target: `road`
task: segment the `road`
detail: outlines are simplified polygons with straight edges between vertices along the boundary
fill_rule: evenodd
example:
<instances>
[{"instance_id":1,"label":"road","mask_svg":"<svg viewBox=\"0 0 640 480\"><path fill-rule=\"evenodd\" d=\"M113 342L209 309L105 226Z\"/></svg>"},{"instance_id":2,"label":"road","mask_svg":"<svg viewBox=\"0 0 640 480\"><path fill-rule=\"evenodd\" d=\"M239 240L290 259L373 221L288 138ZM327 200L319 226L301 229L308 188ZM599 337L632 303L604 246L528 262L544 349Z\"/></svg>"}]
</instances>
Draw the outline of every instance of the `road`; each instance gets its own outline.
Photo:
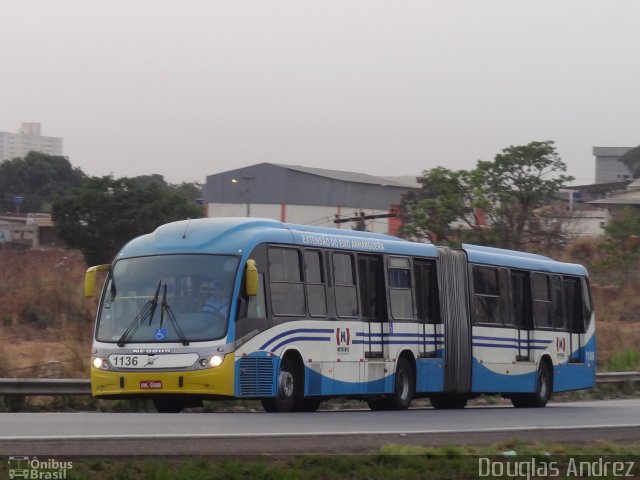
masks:
<instances>
[{"instance_id":1,"label":"road","mask_svg":"<svg viewBox=\"0 0 640 480\"><path fill-rule=\"evenodd\" d=\"M628 441L640 439L640 399L589 402L553 403L544 409L515 409L507 406L470 408L454 411L415 409L402 412L342 411L321 411L313 413L269 414L263 412L249 413L193 413L171 414L135 413L0 413L0 455L165 455L196 454L221 455L320 452L326 453L371 451L386 443L405 443L425 445L457 444L461 443L478 444L493 442L518 436L530 440L547 440L581 442L604 439Z\"/></svg>"}]
</instances>

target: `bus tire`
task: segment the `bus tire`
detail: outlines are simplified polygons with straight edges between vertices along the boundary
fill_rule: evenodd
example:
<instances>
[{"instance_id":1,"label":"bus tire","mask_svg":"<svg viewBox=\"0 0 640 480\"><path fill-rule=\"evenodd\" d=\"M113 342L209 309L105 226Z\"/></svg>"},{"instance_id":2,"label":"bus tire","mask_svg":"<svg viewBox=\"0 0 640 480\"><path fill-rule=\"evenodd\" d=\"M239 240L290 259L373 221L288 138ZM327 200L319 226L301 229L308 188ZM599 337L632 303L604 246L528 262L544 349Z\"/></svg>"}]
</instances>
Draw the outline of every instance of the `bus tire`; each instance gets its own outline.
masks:
<instances>
[{"instance_id":1,"label":"bus tire","mask_svg":"<svg viewBox=\"0 0 640 480\"><path fill-rule=\"evenodd\" d=\"M398 360L394 382L394 391L392 395L389 399L391 410L405 410L409 407L415 392L415 378L411 364L406 358L402 357Z\"/></svg>"},{"instance_id":2,"label":"bus tire","mask_svg":"<svg viewBox=\"0 0 640 480\"><path fill-rule=\"evenodd\" d=\"M461 409L465 407L468 401L468 397L464 395L456 394L447 394L444 393L440 394L434 394L430 396L430 401L434 409L442 410L449 409Z\"/></svg>"},{"instance_id":3,"label":"bus tire","mask_svg":"<svg viewBox=\"0 0 640 480\"><path fill-rule=\"evenodd\" d=\"M295 367L295 362L292 361L290 356L285 356L281 361L276 386L277 390L276 397L270 398L265 398L261 400L262 405L265 411L270 412L292 412L302 404L303 384L303 378Z\"/></svg>"},{"instance_id":4,"label":"bus tire","mask_svg":"<svg viewBox=\"0 0 640 480\"><path fill-rule=\"evenodd\" d=\"M545 407L551 396L552 390L552 379L550 370L546 362L541 362L537 372L536 381L536 392L529 394L517 394L512 396L511 401L514 407L519 408L541 408Z\"/></svg>"},{"instance_id":5,"label":"bus tire","mask_svg":"<svg viewBox=\"0 0 640 480\"><path fill-rule=\"evenodd\" d=\"M163 396L159 397L154 397L153 402L154 406L159 413L180 413L183 409L183 405L182 401L178 398L173 397L169 396Z\"/></svg>"},{"instance_id":6,"label":"bus tire","mask_svg":"<svg viewBox=\"0 0 640 480\"><path fill-rule=\"evenodd\" d=\"M413 398L415 391L415 378L411 364L406 358L402 357L398 361L396 371L394 378L394 390L392 394L386 397L367 400L370 409L375 411L394 410L407 410Z\"/></svg>"}]
</instances>

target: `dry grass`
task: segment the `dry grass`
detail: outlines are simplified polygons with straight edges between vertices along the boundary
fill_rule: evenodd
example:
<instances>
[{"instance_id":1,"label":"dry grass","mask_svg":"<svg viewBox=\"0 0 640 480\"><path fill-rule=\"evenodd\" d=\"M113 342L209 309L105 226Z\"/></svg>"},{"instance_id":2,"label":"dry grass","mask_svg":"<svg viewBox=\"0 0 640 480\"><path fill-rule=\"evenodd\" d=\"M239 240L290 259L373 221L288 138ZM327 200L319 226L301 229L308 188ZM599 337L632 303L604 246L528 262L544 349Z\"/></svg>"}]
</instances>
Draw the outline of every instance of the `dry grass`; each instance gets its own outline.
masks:
<instances>
[{"instance_id":1,"label":"dry grass","mask_svg":"<svg viewBox=\"0 0 640 480\"><path fill-rule=\"evenodd\" d=\"M90 350L92 325L96 301L84 299L82 289L85 264L80 252L58 249L36 250L22 250L0 249L0 336L3 346L0 360L4 377L86 377L88 373L88 358Z\"/></svg>"}]
</instances>

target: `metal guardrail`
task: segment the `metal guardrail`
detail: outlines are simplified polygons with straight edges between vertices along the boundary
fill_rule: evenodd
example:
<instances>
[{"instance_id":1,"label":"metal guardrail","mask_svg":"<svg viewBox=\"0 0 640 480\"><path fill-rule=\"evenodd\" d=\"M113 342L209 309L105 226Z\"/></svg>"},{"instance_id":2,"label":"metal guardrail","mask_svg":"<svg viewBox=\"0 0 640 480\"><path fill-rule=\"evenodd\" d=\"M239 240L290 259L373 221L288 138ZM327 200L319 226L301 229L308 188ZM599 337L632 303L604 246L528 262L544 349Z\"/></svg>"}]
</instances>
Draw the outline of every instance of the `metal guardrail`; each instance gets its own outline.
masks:
<instances>
[{"instance_id":1,"label":"metal guardrail","mask_svg":"<svg viewBox=\"0 0 640 480\"><path fill-rule=\"evenodd\" d=\"M42 396L91 395L91 390L90 381L87 379L40 379L18 378L0 378L0 396L7 395ZM640 372L603 372L596 374L596 383L601 384L621 384L635 382L640 382Z\"/></svg>"},{"instance_id":2,"label":"metal guardrail","mask_svg":"<svg viewBox=\"0 0 640 480\"><path fill-rule=\"evenodd\" d=\"M0 378L0 396L5 395L27 395L36 396L40 395L44 396L71 395L91 395L90 379L40 379L18 378Z\"/></svg>"},{"instance_id":3,"label":"metal guardrail","mask_svg":"<svg viewBox=\"0 0 640 480\"><path fill-rule=\"evenodd\" d=\"M602 372L596 374L596 383L600 384L607 383L617 383L640 382L640 372Z\"/></svg>"}]
</instances>

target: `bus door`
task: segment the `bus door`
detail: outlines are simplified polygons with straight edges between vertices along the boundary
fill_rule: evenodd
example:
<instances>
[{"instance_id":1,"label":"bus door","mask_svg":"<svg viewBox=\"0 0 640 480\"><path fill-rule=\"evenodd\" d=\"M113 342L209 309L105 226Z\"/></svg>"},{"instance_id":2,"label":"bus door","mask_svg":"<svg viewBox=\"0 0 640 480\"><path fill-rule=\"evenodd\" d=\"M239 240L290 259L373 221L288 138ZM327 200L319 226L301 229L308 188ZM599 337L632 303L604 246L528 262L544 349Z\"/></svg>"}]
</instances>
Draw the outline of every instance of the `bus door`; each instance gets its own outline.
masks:
<instances>
[{"instance_id":1,"label":"bus door","mask_svg":"<svg viewBox=\"0 0 640 480\"><path fill-rule=\"evenodd\" d=\"M514 323L516 330L515 360L521 362L527 362L532 360L531 353L531 330L533 330L531 292L530 281L528 272L511 270L511 308L512 322Z\"/></svg>"},{"instance_id":2,"label":"bus door","mask_svg":"<svg viewBox=\"0 0 640 480\"><path fill-rule=\"evenodd\" d=\"M387 310L383 260L383 256L373 255L358 255L358 267L361 313L363 324L365 358L374 359L388 358L388 350L385 335L385 328Z\"/></svg>"},{"instance_id":3,"label":"bus door","mask_svg":"<svg viewBox=\"0 0 640 480\"><path fill-rule=\"evenodd\" d=\"M419 354L421 358L441 358L443 355L443 328L440 318L440 314L437 278L435 262L421 259L414 259L414 270L417 314L420 324L420 339Z\"/></svg>"},{"instance_id":4,"label":"bus door","mask_svg":"<svg viewBox=\"0 0 640 480\"><path fill-rule=\"evenodd\" d=\"M444 346L445 372L444 391L448 393L466 393L471 391L472 359L472 340L471 321L469 309L469 290L468 263L465 251L438 248L437 272L440 297L440 311L444 326Z\"/></svg>"}]
</instances>

